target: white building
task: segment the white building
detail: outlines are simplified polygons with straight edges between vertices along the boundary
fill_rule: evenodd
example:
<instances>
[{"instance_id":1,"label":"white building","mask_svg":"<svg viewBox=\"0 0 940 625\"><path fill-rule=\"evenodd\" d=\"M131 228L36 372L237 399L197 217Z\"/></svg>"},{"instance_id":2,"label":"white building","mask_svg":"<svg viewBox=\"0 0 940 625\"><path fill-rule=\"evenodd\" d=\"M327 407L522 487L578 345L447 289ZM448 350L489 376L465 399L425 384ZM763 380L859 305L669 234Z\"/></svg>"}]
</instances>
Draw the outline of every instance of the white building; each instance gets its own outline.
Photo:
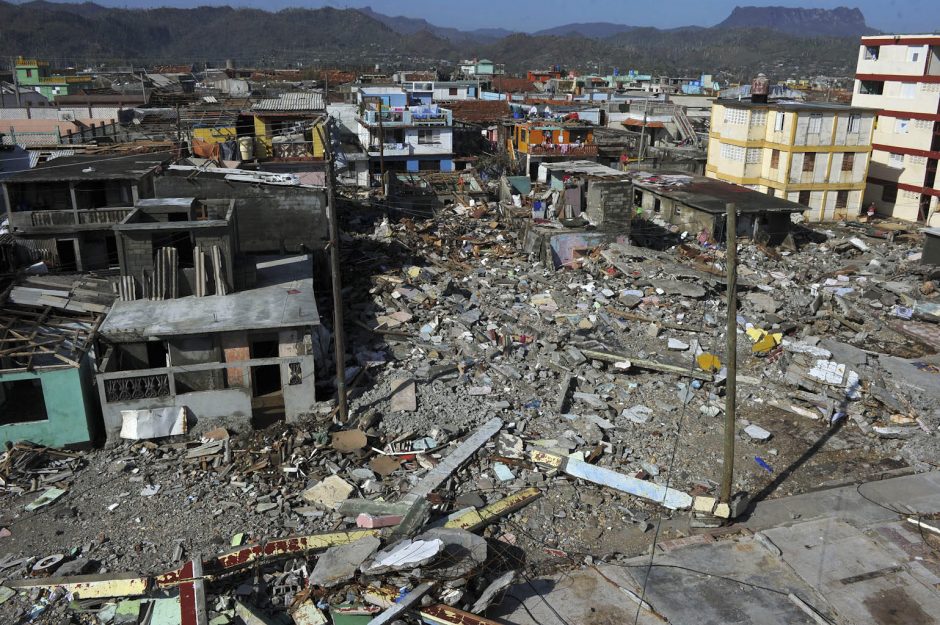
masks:
<instances>
[{"instance_id":1,"label":"white building","mask_svg":"<svg viewBox=\"0 0 940 625\"><path fill-rule=\"evenodd\" d=\"M879 116L873 139L873 149L864 202L866 206L873 203L880 214L910 221L940 223L937 213L940 190L936 174L940 151L940 35L896 35L865 37L861 38L852 105L879 109Z\"/></svg>"}]
</instances>

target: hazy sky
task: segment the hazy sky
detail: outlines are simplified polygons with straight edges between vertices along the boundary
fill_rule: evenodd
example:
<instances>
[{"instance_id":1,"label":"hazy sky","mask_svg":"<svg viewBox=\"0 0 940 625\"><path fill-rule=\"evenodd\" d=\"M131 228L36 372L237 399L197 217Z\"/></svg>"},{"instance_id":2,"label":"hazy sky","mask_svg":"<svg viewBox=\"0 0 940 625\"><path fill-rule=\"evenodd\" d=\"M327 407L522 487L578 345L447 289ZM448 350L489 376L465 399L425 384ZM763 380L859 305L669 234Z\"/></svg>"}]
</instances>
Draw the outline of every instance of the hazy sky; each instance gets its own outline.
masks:
<instances>
[{"instance_id":1,"label":"hazy sky","mask_svg":"<svg viewBox=\"0 0 940 625\"><path fill-rule=\"evenodd\" d=\"M521 31L532 31L573 22L601 21L642 26L671 27L690 25L711 26L723 20L736 5L779 5L795 7L832 8L839 6L857 6L863 11L869 26L883 31L912 33L930 32L940 28L940 12L937 0L799 0L660 0L653 2L646 0L478 0L472 2L448 0L212 0L96 0L98 4L131 8L162 6L184 7L223 4L271 9L302 6L314 8L324 6L347 8L369 6L381 13L423 18L434 24L468 29L495 26Z\"/></svg>"}]
</instances>

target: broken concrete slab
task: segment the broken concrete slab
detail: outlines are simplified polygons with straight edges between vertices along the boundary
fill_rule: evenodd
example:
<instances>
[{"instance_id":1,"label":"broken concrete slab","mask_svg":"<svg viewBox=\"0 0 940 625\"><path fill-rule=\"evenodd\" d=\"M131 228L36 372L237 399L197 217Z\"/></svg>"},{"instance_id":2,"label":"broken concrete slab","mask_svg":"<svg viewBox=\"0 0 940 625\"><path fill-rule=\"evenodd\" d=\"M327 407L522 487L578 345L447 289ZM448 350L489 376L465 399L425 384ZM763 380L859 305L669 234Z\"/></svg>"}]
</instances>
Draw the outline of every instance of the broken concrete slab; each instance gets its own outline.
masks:
<instances>
[{"instance_id":1,"label":"broken concrete slab","mask_svg":"<svg viewBox=\"0 0 940 625\"><path fill-rule=\"evenodd\" d=\"M404 539L380 551L369 561L361 565L360 569L364 574L372 576L379 575L393 571L408 570L420 567L436 559L444 546L444 542L438 538L428 540Z\"/></svg>"},{"instance_id":2,"label":"broken concrete slab","mask_svg":"<svg viewBox=\"0 0 940 625\"><path fill-rule=\"evenodd\" d=\"M769 431L755 424L750 424L744 428L744 431L751 439L759 441L765 441L770 439L772 435Z\"/></svg>"},{"instance_id":3,"label":"broken concrete slab","mask_svg":"<svg viewBox=\"0 0 940 625\"><path fill-rule=\"evenodd\" d=\"M349 497L354 490L353 486L338 476L332 475L302 492L303 500L323 506L330 509L337 509L341 503Z\"/></svg>"},{"instance_id":4,"label":"broken concrete slab","mask_svg":"<svg viewBox=\"0 0 940 625\"><path fill-rule=\"evenodd\" d=\"M361 565L375 553L381 545L381 541L376 537L368 536L344 545L332 547L319 556L310 577L310 583L325 587L331 587L352 579Z\"/></svg>"},{"instance_id":5,"label":"broken concrete slab","mask_svg":"<svg viewBox=\"0 0 940 625\"><path fill-rule=\"evenodd\" d=\"M410 378L398 378L391 381L391 402L390 409L394 412L414 412L417 408L416 388L414 380Z\"/></svg>"}]
</instances>

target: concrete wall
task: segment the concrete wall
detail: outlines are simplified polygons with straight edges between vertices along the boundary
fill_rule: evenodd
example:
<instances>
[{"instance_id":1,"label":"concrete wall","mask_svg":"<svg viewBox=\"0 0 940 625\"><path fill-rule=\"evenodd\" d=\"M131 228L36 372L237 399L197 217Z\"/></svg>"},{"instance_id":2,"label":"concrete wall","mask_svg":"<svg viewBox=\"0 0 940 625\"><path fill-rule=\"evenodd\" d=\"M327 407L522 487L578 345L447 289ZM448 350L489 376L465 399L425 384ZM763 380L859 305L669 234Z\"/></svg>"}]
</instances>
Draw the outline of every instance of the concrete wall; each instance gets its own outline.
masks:
<instances>
[{"instance_id":1,"label":"concrete wall","mask_svg":"<svg viewBox=\"0 0 940 625\"><path fill-rule=\"evenodd\" d=\"M250 425L252 411L250 390L238 388L187 393L159 398L107 403L102 400L104 422L109 438L116 438L122 424L121 410L133 410L186 407L196 422L224 419L226 423L236 427Z\"/></svg>"},{"instance_id":2,"label":"concrete wall","mask_svg":"<svg viewBox=\"0 0 940 625\"><path fill-rule=\"evenodd\" d=\"M589 180L586 202L587 206L587 213L591 221L600 228L629 235L632 216L632 183L628 180Z\"/></svg>"},{"instance_id":3,"label":"concrete wall","mask_svg":"<svg viewBox=\"0 0 940 625\"><path fill-rule=\"evenodd\" d=\"M82 368L73 368L45 371L6 373L0 374L0 382L40 378L47 415L47 420L12 424L0 426L0 443L28 440L38 444L55 447L88 444L94 440L98 431L97 403L91 386L92 366L88 356L82 360Z\"/></svg>"},{"instance_id":4,"label":"concrete wall","mask_svg":"<svg viewBox=\"0 0 940 625\"><path fill-rule=\"evenodd\" d=\"M185 176L166 175L155 180L155 192L157 197L195 197L199 199L211 199L230 198L236 199L237 230L241 251L247 253L296 253L301 251L301 245L313 251L322 250L328 240L328 231L325 190L294 186L259 185L240 182L233 182L209 175L200 175L188 180Z\"/></svg>"},{"instance_id":5,"label":"concrete wall","mask_svg":"<svg viewBox=\"0 0 940 625\"><path fill-rule=\"evenodd\" d=\"M190 336L186 337L175 337L168 340L170 360L173 366L183 366L191 364L199 364L221 362L221 350L215 343L212 336ZM224 388L223 370L207 370L175 374L177 392L214 390Z\"/></svg>"}]
</instances>

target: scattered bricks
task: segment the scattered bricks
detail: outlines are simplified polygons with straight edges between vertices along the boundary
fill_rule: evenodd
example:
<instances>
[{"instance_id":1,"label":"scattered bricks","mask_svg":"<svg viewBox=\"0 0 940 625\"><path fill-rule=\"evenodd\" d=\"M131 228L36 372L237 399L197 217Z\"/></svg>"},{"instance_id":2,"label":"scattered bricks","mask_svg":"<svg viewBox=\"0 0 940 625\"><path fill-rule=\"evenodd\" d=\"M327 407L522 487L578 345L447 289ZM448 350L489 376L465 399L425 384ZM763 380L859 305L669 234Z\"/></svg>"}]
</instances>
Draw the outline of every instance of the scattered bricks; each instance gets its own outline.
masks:
<instances>
[{"instance_id":1,"label":"scattered bricks","mask_svg":"<svg viewBox=\"0 0 940 625\"><path fill-rule=\"evenodd\" d=\"M707 513L711 514L717 503L718 503L715 497L698 496L693 498L693 510L696 512Z\"/></svg>"},{"instance_id":2,"label":"scattered bricks","mask_svg":"<svg viewBox=\"0 0 940 625\"><path fill-rule=\"evenodd\" d=\"M727 519L731 518L731 509L729 504L723 503L719 503L714 509L713 514L718 517Z\"/></svg>"},{"instance_id":3,"label":"scattered bricks","mask_svg":"<svg viewBox=\"0 0 940 625\"><path fill-rule=\"evenodd\" d=\"M400 515L373 515L362 513L357 516L356 521L357 526L361 528L373 529L394 526L399 524L404 517Z\"/></svg>"}]
</instances>

